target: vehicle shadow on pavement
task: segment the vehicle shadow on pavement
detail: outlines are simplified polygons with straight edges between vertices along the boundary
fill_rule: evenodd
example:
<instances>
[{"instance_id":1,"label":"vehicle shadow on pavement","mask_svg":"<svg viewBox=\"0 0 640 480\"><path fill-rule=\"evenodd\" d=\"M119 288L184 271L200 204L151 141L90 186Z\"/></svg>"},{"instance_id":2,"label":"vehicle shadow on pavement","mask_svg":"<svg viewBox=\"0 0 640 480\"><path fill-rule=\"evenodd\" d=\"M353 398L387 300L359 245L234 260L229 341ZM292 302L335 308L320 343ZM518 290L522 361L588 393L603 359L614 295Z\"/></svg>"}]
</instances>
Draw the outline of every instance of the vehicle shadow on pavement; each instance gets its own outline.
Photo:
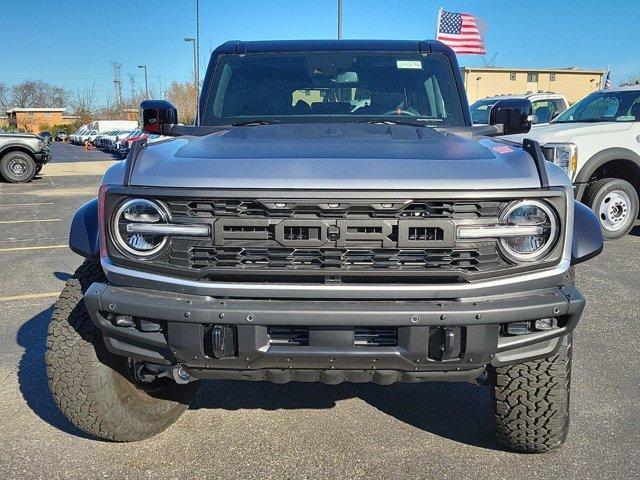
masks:
<instances>
[{"instance_id":1,"label":"vehicle shadow on pavement","mask_svg":"<svg viewBox=\"0 0 640 480\"><path fill-rule=\"evenodd\" d=\"M334 407L338 401L353 398L360 398L381 412L424 431L452 440L466 444L496 450L503 450L494 439L491 398L489 388L463 383L433 383L407 384L399 383L388 386L381 386L373 384L342 384L334 386L317 383L290 383L281 385L266 382L204 381L191 409L219 409L232 410L251 409L268 410L291 409L329 409Z\"/></svg>"},{"instance_id":2,"label":"vehicle shadow on pavement","mask_svg":"<svg viewBox=\"0 0 640 480\"><path fill-rule=\"evenodd\" d=\"M53 307L49 307L30 319L20 327L17 336L17 343L25 349L19 363L18 378L20 391L30 409L43 420L52 426L67 433L84 438L92 438L74 426L58 409L54 403L49 390L44 358L46 346L47 331Z\"/></svg>"}]
</instances>

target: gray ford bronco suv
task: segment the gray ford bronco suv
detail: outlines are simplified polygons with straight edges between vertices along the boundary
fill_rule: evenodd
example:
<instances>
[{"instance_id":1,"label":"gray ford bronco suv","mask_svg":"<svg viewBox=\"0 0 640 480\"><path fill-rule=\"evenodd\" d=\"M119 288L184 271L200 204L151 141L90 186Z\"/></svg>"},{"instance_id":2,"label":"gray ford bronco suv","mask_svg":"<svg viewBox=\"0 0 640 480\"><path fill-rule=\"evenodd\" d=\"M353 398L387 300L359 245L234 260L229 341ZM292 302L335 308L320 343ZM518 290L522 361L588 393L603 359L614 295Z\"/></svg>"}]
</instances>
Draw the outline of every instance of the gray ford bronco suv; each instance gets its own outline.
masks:
<instances>
[{"instance_id":1,"label":"gray ford bronco suv","mask_svg":"<svg viewBox=\"0 0 640 480\"><path fill-rule=\"evenodd\" d=\"M97 199L83 206L73 218L69 246L87 260L69 280L54 308L48 334L46 361L51 391L59 408L77 427L100 438L133 442L164 430L182 414L203 378L282 382L474 382L493 390L497 439L506 446L523 452L545 452L561 446L568 430L572 335L586 302L574 282L573 266L598 254L603 247L599 223L590 209L574 201L571 181L558 166L545 161L538 143L509 144L491 136L530 129L531 104L526 100L499 101L492 109L490 125L474 128L455 56L449 48L435 41L340 41L228 42L213 52L201 93L197 126L178 125L176 109L166 101L145 101L141 106L144 130L169 137L152 144L137 142L125 161L112 167L104 176Z\"/></svg>"}]
</instances>

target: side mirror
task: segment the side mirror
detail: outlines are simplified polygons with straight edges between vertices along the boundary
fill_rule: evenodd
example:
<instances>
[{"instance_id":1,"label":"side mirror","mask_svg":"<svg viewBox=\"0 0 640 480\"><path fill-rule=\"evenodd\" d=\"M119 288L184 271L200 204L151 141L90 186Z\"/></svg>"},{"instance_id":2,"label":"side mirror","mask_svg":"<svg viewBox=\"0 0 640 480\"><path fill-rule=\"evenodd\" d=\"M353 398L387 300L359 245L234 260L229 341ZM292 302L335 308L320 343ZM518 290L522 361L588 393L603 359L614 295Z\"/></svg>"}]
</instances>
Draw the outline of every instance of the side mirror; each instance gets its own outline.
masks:
<instances>
[{"instance_id":1,"label":"side mirror","mask_svg":"<svg viewBox=\"0 0 640 480\"><path fill-rule=\"evenodd\" d=\"M559 110L555 110L557 111L554 111L551 117L551 121L552 120L558 117L562 112Z\"/></svg>"},{"instance_id":2,"label":"side mirror","mask_svg":"<svg viewBox=\"0 0 640 480\"><path fill-rule=\"evenodd\" d=\"M142 123L142 130L147 133L164 134L169 133L170 128L178 123L178 117L177 110L173 104L164 100L146 100L140 103Z\"/></svg>"},{"instance_id":3,"label":"side mirror","mask_svg":"<svg viewBox=\"0 0 640 480\"><path fill-rule=\"evenodd\" d=\"M526 99L504 99L495 103L491 109L489 117L489 124L498 127L502 126L502 130L501 134L505 135L526 133L530 131L533 118L532 109L532 105L530 101Z\"/></svg>"}]
</instances>

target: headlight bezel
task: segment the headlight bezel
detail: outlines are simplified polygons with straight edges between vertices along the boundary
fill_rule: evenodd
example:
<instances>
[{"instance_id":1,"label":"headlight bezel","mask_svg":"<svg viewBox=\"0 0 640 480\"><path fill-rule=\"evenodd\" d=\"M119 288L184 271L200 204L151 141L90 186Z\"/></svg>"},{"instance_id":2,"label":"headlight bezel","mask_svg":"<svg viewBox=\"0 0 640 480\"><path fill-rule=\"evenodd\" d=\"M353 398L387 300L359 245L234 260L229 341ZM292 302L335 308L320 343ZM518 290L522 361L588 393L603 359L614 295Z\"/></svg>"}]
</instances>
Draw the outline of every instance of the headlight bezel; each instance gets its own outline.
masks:
<instances>
[{"instance_id":1,"label":"headlight bezel","mask_svg":"<svg viewBox=\"0 0 640 480\"><path fill-rule=\"evenodd\" d=\"M516 251L507 244L508 237L499 239L499 247L502 255L510 261L516 264L528 264L546 259L554 250L559 240L561 231L559 218L557 213L553 207L543 200L535 199L523 199L509 203L500 214L499 221L500 225L514 225L508 221L509 217L515 210L524 206L534 206L542 210L547 216L550 226L549 238L545 243L543 247L531 253L521 253Z\"/></svg>"},{"instance_id":2,"label":"headlight bezel","mask_svg":"<svg viewBox=\"0 0 640 480\"><path fill-rule=\"evenodd\" d=\"M127 208L136 203L142 203L155 209L160 216L160 222L165 223L169 223L171 219L170 213L166 207L159 202L147 198L133 197L123 199L117 207L109 222L110 235L113 244L121 254L128 258L136 260L143 260L155 258L163 252L169 241L168 235L163 236L162 240L153 248L149 250L137 250L133 248L123 239L119 229L119 222L122 215Z\"/></svg>"}]
</instances>

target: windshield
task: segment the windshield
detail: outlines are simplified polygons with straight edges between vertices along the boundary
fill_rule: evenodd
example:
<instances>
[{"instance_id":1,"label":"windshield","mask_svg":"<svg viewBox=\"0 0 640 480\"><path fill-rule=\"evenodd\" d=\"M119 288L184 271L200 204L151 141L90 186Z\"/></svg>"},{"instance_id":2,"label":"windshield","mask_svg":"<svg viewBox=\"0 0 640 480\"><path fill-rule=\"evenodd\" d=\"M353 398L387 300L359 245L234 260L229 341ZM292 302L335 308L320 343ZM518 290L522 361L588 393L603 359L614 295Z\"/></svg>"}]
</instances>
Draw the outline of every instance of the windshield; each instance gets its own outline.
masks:
<instances>
[{"instance_id":1,"label":"windshield","mask_svg":"<svg viewBox=\"0 0 640 480\"><path fill-rule=\"evenodd\" d=\"M341 122L350 123L369 120L409 122L432 126L464 126L464 121L460 100L450 62L446 56L437 54L425 56L415 53L381 53L317 52L309 53L226 55L219 58L207 97L202 125L225 125L255 121L291 123L296 122Z\"/></svg>"},{"instance_id":2,"label":"windshield","mask_svg":"<svg viewBox=\"0 0 640 480\"><path fill-rule=\"evenodd\" d=\"M489 117L492 106L498 101L494 99L489 100L480 100L471 105L470 109L471 111L472 123L477 124L489 124Z\"/></svg>"},{"instance_id":3,"label":"windshield","mask_svg":"<svg viewBox=\"0 0 640 480\"><path fill-rule=\"evenodd\" d=\"M602 90L589 95L558 116L552 123L609 122L629 122L640 121L640 90L630 91L612 91Z\"/></svg>"}]
</instances>

